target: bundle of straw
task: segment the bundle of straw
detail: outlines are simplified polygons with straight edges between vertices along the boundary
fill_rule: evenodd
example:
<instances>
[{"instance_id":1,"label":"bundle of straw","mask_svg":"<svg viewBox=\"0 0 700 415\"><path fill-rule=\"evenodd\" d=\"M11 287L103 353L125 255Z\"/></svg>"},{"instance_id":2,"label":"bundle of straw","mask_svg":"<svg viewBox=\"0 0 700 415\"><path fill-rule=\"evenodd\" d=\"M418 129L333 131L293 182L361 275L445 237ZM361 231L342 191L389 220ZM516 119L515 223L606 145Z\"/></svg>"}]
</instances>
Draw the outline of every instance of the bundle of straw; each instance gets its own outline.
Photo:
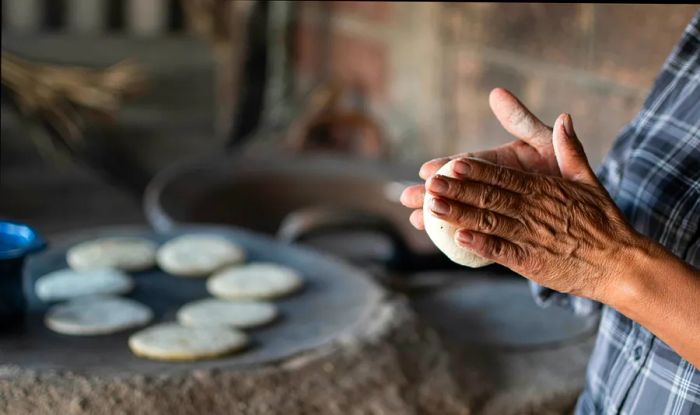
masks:
<instances>
[{"instance_id":1,"label":"bundle of straw","mask_svg":"<svg viewBox=\"0 0 700 415\"><path fill-rule=\"evenodd\" d=\"M72 152L78 150L83 143L83 130L88 116L103 121L112 121L123 100L140 94L145 90L146 76L141 66L131 61L123 61L102 70L79 67L50 65L31 62L8 53L2 52L2 85L10 91L19 110L24 116L41 122L48 127L54 138Z\"/></svg>"}]
</instances>

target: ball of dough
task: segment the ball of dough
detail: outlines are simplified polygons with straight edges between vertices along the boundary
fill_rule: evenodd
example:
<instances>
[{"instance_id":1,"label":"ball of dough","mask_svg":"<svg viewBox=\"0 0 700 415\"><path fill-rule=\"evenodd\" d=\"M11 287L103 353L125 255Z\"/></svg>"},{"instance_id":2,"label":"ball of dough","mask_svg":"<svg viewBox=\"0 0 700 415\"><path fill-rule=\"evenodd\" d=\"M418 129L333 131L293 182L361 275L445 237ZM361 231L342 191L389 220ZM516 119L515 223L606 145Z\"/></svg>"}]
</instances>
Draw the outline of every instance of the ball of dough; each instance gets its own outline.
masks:
<instances>
[{"instance_id":1,"label":"ball of dough","mask_svg":"<svg viewBox=\"0 0 700 415\"><path fill-rule=\"evenodd\" d=\"M458 245L455 240L455 234L459 228L450 223L439 218L432 213L427 207L432 196L426 192L424 203L424 223L426 232L437 248L445 254L449 259L458 264L474 268L483 267L494 262L484 258ZM436 174L455 178L453 167L455 160L453 160L441 167Z\"/></svg>"},{"instance_id":2,"label":"ball of dough","mask_svg":"<svg viewBox=\"0 0 700 415\"><path fill-rule=\"evenodd\" d=\"M108 237L82 242L72 247L67 251L66 258L67 262L72 269L79 271L110 268L126 271L141 271L153 267L155 262L156 245L151 241L146 239L133 237Z\"/></svg>"},{"instance_id":3,"label":"ball of dough","mask_svg":"<svg viewBox=\"0 0 700 415\"><path fill-rule=\"evenodd\" d=\"M226 266L243 262L245 258L244 251L236 244L221 236L205 234L189 234L173 238L159 248L157 255L157 262L161 269L172 275L187 277L204 277Z\"/></svg>"}]
</instances>

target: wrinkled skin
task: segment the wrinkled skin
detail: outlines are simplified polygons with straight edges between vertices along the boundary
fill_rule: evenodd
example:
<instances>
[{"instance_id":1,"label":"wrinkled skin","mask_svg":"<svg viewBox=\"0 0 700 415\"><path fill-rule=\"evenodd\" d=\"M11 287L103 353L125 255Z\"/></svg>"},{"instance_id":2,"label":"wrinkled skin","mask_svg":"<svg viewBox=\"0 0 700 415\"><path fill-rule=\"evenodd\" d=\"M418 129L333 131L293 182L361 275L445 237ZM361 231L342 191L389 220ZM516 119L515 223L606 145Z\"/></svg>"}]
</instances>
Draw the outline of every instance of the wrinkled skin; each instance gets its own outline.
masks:
<instances>
[{"instance_id":1,"label":"wrinkled skin","mask_svg":"<svg viewBox=\"0 0 700 415\"><path fill-rule=\"evenodd\" d=\"M538 283L559 291L595 298L601 297L597 291L604 288L617 272L615 259L630 245L636 243L637 235L625 222L621 214L601 185L596 182L573 182L562 178L521 172L471 159L461 159L455 167L457 179L441 176L431 176L426 187L432 196L431 212L441 218L457 225L461 228L456 235L457 243L484 257L500 263Z\"/></svg>"},{"instance_id":2,"label":"wrinkled skin","mask_svg":"<svg viewBox=\"0 0 700 415\"><path fill-rule=\"evenodd\" d=\"M642 246L646 242L626 221L589 166L582 147L575 134L570 116L563 114L557 119L553 128L549 128L530 113L518 100L505 90L497 89L490 95L490 104L496 116L506 129L518 138L509 144L484 152L463 154L429 161L422 166L420 175L427 180L425 186L418 185L407 188L402 195L402 203L415 209L410 219L415 227L423 229L423 198L427 190L431 197L428 208L431 213L460 227L455 237L458 244L486 258L493 260L538 283L558 291L599 299L609 282L618 272L618 256L626 254L629 248ZM455 179L433 174L443 165L454 158L459 160L454 167Z\"/></svg>"}]
</instances>

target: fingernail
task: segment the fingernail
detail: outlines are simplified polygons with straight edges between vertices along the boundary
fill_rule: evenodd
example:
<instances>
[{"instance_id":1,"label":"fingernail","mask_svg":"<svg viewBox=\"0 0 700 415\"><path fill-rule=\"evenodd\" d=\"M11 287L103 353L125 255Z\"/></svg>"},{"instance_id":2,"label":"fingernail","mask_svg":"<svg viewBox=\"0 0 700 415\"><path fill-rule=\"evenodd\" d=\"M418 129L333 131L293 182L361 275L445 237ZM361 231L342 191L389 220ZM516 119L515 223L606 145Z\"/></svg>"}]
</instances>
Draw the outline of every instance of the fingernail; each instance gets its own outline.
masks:
<instances>
[{"instance_id":1,"label":"fingernail","mask_svg":"<svg viewBox=\"0 0 700 415\"><path fill-rule=\"evenodd\" d=\"M431 201L431 210L436 213L444 215L449 213L450 209L449 204L448 204L444 201L438 199L432 198Z\"/></svg>"},{"instance_id":2,"label":"fingernail","mask_svg":"<svg viewBox=\"0 0 700 415\"><path fill-rule=\"evenodd\" d=\"M436 163L441 163L443 164L449 161L449 158L443 158L445 157L441 158L438 158L430 160L422 165L419 171L419 175L427 174L427 171L429 167Z\"/></svg>"},{"instance_id":3,"label":"fingernail","mask_svg":"<svg viewBox=\"0 0 700 415\"><path fill-rule=\"evenodd\" d=\"M443 179L436 176L431 179L429 186L429 190L436 193L443 193L447 191L448 187L448 183Z\"/></svg>"},{"instance_id":4,"label":"fingernail","mask_svg":"<svg viewBox=\"0 0 700 415\"><path fill-rule=\"evenodd\" d=\"M457 241L462 244L470 244L473 240L473 235L471 232L464 230L459 230L457 233Z\"/></svg>"},{"instance_id":5,"label":"fingernail","mask_svg":"<svg viewBox=\"0 0 700 415\"><path fill-rule=\"evenodd\" d=\"M575 133L573 127L572 119L570 115L568 114L564 114L564 117L563 124L566 134L570 137L575 137Z\"/></svg>"},{"instance_id":6,"label":"fingernail","mask_svg":"<svg viewBox=\"0 0 700 415\"><path fill-rule=\"evenodd\" d=\"M460 160L454 163L454 171L458 174L463 175L468 173L470 169L469 165L466 161Z\"/></svg>"}]
</instances>

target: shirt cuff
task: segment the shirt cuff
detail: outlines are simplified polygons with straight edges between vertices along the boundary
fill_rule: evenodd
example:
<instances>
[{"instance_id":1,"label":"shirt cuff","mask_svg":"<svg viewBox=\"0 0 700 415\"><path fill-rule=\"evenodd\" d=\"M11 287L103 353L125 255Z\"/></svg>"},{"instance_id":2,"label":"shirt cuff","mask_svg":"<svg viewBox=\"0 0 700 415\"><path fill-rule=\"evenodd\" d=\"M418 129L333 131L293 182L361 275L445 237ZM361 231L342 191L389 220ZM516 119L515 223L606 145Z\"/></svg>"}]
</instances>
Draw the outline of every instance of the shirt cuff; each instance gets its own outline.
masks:
<instances>
[{"instance_id":1,"label":"shirt cuff","mask_svg":"<svg viewBox=\"0 0 700 415\"><path fill-rule=\"evenodd\" d=\"M559 292L550 289L529 281L531 292L537 305L544 308L549 308L552 304L572 312L578 316L591 316L598 313L602 307L601 303L585 298Z\"/></svg>"}]
</instances>

